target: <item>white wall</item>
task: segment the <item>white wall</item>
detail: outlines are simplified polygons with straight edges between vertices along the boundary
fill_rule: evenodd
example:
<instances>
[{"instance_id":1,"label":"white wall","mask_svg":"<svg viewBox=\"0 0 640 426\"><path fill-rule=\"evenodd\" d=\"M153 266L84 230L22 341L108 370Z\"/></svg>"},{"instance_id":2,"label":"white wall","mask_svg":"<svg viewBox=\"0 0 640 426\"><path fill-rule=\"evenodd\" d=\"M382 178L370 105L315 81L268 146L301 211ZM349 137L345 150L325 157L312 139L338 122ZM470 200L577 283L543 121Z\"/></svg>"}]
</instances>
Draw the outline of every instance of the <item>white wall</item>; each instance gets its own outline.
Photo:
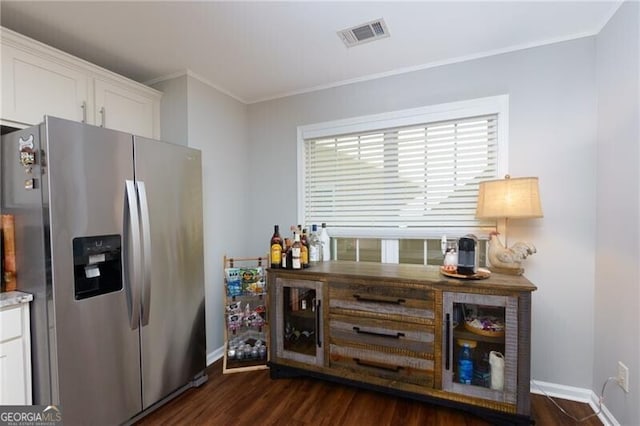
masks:
<instances>
[{"instance_id":1,"label":"white wall","mask_svg":"<svg viewBox=\"0 0 640 426\"><path fill-rule=\"evenodd\" d=\"M188 146L202 151L203 180L205 283L207 350L209 356L223 346L224 331L223 322L224 318L223 256L251 256L247 249L247 224L251 207L250 202L247 132L247 109L245 105L191 76L186 75L155 85L159 90L168 89L163 96L163 112L171 114L177 110L177 115L170 116L162 115L162 122L172 126L173 122L188 135ZM163 130L163 139L174 142L169 132ZM181 124L186 119L186 125Z\"/></svg>"},{"instance_id":2,"label":"white wall","mask_svg":"<svg viewBox=\"0 0 640 426\"><path fill-rule=\"evenodd\" d=\"M544 219L510 222L509 241L528 240L537 244L539 252L525 261L526 275L538 288L533 297L532 378L543 381L593 389L593 327L594 311L596 144L595 41L592 37L450 65L249 105L249 156L250 190L253 205L248 222L251 251L266 250L274 223L286 228L298 222L296 211L296 126L325 121L507 93L510 97L509 173L513 176L539 176Z\"/></svg>"},{"instance_id":3,"label":"white wall","mask_svg":"<svg viewBox=\"0 0 640 426\"><path fill-rule=\"evenodd\" d=\"M617 362L621 361L630 369L630 391L627 395L613 383L607 391L605 405L622 425L640 425L640 310L640 83L640 5L636 2L623 4L597 37L598 136L597 165L597 229L595 291L595 339L594 386L600 387L607 377L616 375Z\"/></svg>"}]
</instances>

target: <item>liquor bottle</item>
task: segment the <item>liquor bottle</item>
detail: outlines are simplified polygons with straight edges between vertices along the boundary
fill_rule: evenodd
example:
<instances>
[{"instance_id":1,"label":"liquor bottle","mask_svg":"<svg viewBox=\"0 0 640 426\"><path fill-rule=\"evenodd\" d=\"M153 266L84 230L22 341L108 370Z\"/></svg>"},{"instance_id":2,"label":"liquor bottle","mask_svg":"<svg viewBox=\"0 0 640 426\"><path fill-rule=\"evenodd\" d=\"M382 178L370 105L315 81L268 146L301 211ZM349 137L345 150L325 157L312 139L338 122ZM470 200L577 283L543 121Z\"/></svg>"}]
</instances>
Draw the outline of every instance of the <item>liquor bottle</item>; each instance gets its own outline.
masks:
<instances>
[{"instance_id":1,"label":"liquor bottle","mask_svg":"<svg viewBox=\"0 0 640 426\"><path fill-rule=\"evenodd\" d=\"M287 269L293 269L293 253L292 249L294 242L297 230L297 229L296 225L292 225L290 226L291 238L286 239L287 241Z\"/></svg>"},{"instance_id":2,"label":"liquor bottle","mask_svg":"<svg viewBox=\"0 0 640 426\"><path fill-rule=\"evenodd\" d=\"M317 225L313 223L311 233L309 237L309 261L310 265L316 264L322 260L321 256L322 254L322 248L321 243L318 236L317 229Z\"/></svg>"},{"instance_id":3,"label":"liquor bottle","mask_svg":"<svg viewBox=\"0 0 640 426\"><path fill-rule=\"evenodd\" d=\"M274 232L271 238L270 243L270 264L271 268L280 268L282 263L283 242L281 237L279 233L279 225L274 225Z\"/></svg>"},{"instance_id":4,"label":"liquor bottle","mask_svg":"<svg viewBox=\"0 0 640 426\"><path fill-rule=\"evenodd\" d=\"M322 245L322 257L323 261L327 261L331 260L330 247L330 237L328 233L326 223L322 223L319 238Z\"/></svg>"},{"instance_id":5,"label":"liquor bottle","mask_svg":"<svg viewBox=\"0 0 640 426\"><path fill-rule=\"evenodd\" d=\"M302 246L301 247L301 259L302 267L304 268L308 268L309 266L309 243L307 233L307 228L303 228L302 233L300 240Z\"/></svg>"},{"instance_id":6,"label":"liquor bottle","mask_svg":"<svg viewBox=\"0 0 640 426\"><path fill-rule=\"evenodd\" d=\"M283 252L281 258L282 256L281 268L284 269L291 269L291 246L292 244L290 239L289 238L285 238L285 243Z\"/></svg>"},{"instance_id":7,"label":"liquor bottle","mask_svg":"<svg viewBox=\"0 0 640 426\"><path fill-rule=\"evenodd\" d=\"M288 245L287 258L287 269L293 269L293 239L289 239Z\"/></svg>"},{"instance_id":8,"label":"liquor bottle","mask_svg":"<svg viewBox=\"0 0 640 426\"><path fill-rule=\"evenodd\" d=\"M302 269L301 256L301 247L302 245L300 241L300 236L298 233L294 233L294 242L291 249L292 255L292 269Z\"/></svg>"}]
</instances>

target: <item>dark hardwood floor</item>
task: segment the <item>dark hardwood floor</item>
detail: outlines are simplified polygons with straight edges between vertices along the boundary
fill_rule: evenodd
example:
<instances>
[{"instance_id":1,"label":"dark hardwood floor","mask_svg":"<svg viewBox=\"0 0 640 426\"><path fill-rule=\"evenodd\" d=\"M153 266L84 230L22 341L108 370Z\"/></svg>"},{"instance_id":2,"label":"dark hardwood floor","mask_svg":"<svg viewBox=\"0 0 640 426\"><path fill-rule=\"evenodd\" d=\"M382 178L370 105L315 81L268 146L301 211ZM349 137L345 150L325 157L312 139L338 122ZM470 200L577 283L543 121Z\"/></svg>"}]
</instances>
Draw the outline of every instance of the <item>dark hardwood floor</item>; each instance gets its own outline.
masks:
<instances>
[{"instance_id":1,"label":"dark hardwood floor","mask_svg":"<svg viewBox=\"0 0 640 426\"><path fill-rule=\"evenodd\" d=\"M415 426L444 425L491 426L489 422L459 410L439 407L429 404L311 378L279 379L271 381L268 370L263 370L222 375L222 361L217 361L207 369L209 381L199 388L189 390L139 421L136 425L222 425L245 426L288 425L366 426L371 425ZM548 426L558 425L563 426L576 425L574 421L564 415L545 397L532 394L532 415L537 425ZM588 405L564 400L558 400L561 406L576 418L581 418L593 412ZM580 425L594 426L602 424L596 416Z\"/></svg>"}]
</instances>

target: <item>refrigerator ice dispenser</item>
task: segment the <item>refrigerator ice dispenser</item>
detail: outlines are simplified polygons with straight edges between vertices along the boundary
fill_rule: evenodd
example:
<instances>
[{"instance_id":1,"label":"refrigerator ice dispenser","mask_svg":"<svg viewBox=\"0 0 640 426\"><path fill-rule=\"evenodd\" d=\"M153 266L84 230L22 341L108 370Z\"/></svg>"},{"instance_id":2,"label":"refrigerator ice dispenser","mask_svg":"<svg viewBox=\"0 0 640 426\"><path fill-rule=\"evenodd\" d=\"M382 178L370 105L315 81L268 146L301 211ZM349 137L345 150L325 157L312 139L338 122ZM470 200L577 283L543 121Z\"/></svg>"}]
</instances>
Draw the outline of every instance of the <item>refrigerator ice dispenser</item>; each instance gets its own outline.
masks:
<instances>
[{"instance_id":1,"label":"refrigerator ice dispenser","mask_svg":"<svg viewBox=\"0 0 640 426\"><path fill-rule=\"evenodd\" d=\"M75 299L79 300L121 290L122 284L121 235L105 235L103 236L77 237L73 239L74 273L74 281Z\"/></svg>"}]
</instances>

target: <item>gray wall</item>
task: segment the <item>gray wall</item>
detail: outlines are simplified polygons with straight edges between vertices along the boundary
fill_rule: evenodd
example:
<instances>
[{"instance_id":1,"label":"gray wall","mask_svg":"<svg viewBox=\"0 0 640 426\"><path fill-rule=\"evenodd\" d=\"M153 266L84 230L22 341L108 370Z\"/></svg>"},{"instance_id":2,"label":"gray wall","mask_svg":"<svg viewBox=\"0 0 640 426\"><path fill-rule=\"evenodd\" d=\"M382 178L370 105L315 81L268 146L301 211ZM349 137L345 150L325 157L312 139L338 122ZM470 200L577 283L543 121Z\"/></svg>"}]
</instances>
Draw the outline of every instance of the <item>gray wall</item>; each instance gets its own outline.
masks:
<instances>
[{"instance_id":1,"label":"gray wall","mask_svg":"<svg viewBox=\"0 0 640 426\"><path fill-rule=\"evenodd\" d=\"M595 340L594 385L598 387L610 376L615 376L617 362L621 361L630 369L630 391L627 395L616 384L611 384L606 393L606 406L622 425L640 425L640 293L640 123L640 3L624 3L597 37L598 138L597 225L595 292Z\"/></svg>"},{"instance_id":2,"label":"gray wall","mask_svg":"<svg viewBox=\"0 0 640 426\"><path fill-rule=\"evenodd\" d=\"M152 87L164 93L161 103L161 139L175 144L188 145L188 113L187 84L188 78L186 74L179 77L159 82Z\"/></svg>"},{"instance_id":3,"label":"gray wall","mask_svg":"<svg viewBox=\"0 0 640 426\"><path fill-rule=\"evenodd\" d=\"M203 174L204 236L206 316L207 332L207 351L210 356L223 346L224 330L223 324L224 316L223 256L253 256L247 249L247 223L254 205L250 203L249 175L247 161L249 157L247 138L247 106L193 77L186 75L157 84L155 88L170 88L163 94L162 121L176 122L180 132L188 135L188 146L202 151ZM185 138L183 134L172 135L163 129L163 139L176 143ZM168 117L165 113L174 114Z\"/></svg>"},{"instance_id":4,"label":"gray wall","mask_svg":"<svg viewBox=\"0 0 640 426\"><path fill-rule=\"evenodd\" d=\"M248 224L250 249L254 251L266 250L274 223L286 229L297 222L296 161L296 126L331 120L508 93L510 100L509 171L512 176L539 176L544 219L509 222L509 241L529 240L538 247L538 253L525 261L526 275L538 288L533 297L532 378L537 380L593 389L595 232L596 142L597 104L595 85L595 39L592 37L450 65L249 105L249 155L252 201L258 208L252 209Z\"/></svg>"},{"instance_id":5,"label":"gray wall","mask_svg":"<svg viewBox=\"0 0 640 426\"><path fill-rule=\"evenodd\" d=\"M514 176L539 175L544 219L510 222L508 239L533 241L539 252L525 261L526 276L539 287L533 296L532 379L589 389L599 394L604 378L615 375L617 359L623 361L631 369L631 393L625 395L615 384L608 387L606 405L623 425L638 423L637 389L640 385L640 335L637 308L640 304L638 252L640 206L638 96L638 3L623 5L599 36L536 48L254 104L246 106L189 76L164 83L163 104L172 100L183 107L163 109L179 126L185 122L179 108L186 108L186 131L190 145L203 150L205 185L205 220L208 350L211 354L222 346L222 255L256 255L266 251L273 224L288 225L297 223L296 130L299 125L508 93L510 97L509 173ZM174 137L163 126L163 140Z\"/></svg>"},{"instance_id":6,"label":"gray wall","mask_svg":"<svg viewBox=\"0 0 640 426\"><path fill-rule=\"evenodd\" d=\"M246 160L249 156L247 140L247 114L245 105L190 76L188 82L188 110L189 145L202 150L204 189L204 207L205 215L204 224L207 326L207 346L209 352L219 349L223 344L224 331L223 322L224 304L223 258L225 254L232 256L247 256L247 225L251 211L251 205L247 203L250 192Z\"/></svg>"}]
</instances>

